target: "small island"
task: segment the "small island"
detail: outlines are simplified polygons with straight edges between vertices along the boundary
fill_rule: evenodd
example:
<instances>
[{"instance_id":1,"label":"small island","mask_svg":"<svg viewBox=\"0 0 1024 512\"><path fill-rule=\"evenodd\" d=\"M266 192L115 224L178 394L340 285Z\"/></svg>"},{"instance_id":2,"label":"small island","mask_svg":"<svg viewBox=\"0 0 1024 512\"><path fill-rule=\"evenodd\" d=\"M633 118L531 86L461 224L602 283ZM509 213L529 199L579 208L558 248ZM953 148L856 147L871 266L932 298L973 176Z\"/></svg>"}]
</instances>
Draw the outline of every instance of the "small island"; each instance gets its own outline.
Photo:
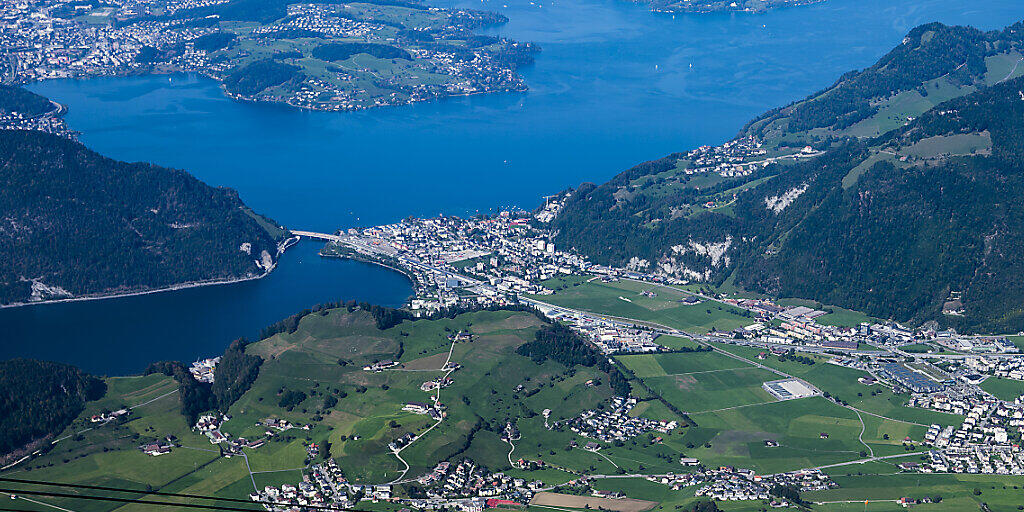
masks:
<instances>
[{"instance_id":1,"label":"small island","mask_svg":"<svg viewBox=\"0 0 1024 512\"><path fill-rule=\"evenodd\" d=\"M282 0L183 1L149 0L119 4L76 4L47 0L12 5L13 16L0 20L0 48L8 57L0 66L8 83L24 83L50 79L188 72L205 75L222 83L226 94L235 100L280 103L311 110L346 111L426 101L446 97L493 92L527 90L525 82L516 68L532 62L537 45L477 34L473 30L507 22L503 14L467 9L441 9L413 0L367 0L324 3L293 3Z\"/></svg>"}]
</instances>

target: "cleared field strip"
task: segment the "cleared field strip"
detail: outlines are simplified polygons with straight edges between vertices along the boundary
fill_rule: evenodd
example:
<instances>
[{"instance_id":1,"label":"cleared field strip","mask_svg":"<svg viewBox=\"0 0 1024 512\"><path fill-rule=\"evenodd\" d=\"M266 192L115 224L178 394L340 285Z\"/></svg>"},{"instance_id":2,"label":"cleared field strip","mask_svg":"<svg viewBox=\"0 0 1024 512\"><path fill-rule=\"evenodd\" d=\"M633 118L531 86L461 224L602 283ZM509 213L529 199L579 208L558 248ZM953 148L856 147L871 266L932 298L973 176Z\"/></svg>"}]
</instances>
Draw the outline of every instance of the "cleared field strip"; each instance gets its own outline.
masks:
<instances>
[{"instance_id":1,"label":"cleared field strip","mask_svg":"<svg viewBox=\"0 0 1024 512\"><path fill-rule=\"evenodd\" d=\"M775 376L769 372L755 368L738 370L726 370L710 373L668 375L656 377L649 377L644 380L648 385L671 403L685 411L700 411L726 409L733 407L772 402L777 401L761 387L763 382L770 380Z\"/></svg>"},{"instance_id":2,"label":"cleared field strip","mask_svg":"<svg viewBox=\"0 0 1024 512\"><path fill-rule=\"evenodd\" d=\"M651 501L625 498L619 499L603 498L546 492L542 492L535 494L529 505L573 508L580 509L587 508L613 511L618 512L642 512L654 508L659 503Z\"/></svg>"}]
</instances>

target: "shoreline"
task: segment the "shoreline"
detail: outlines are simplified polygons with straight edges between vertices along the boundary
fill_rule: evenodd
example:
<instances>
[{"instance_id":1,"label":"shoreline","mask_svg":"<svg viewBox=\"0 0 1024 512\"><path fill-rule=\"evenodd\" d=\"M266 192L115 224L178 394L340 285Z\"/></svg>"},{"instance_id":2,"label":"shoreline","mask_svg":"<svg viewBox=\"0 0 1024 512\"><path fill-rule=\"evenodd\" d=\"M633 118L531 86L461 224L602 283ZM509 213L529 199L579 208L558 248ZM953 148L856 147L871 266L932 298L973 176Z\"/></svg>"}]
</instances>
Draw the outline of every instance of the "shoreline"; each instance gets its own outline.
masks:
<instances>
[{"instance_id":1,"label":"shoreline","mask_svg":"<svg viewBox=\"0 0 1024 512\"><path fill-rule=\"evenodd\" d=\"M412 273L407 270L400 267L396 267L367 257L355 257L351 255L333 254L324 254L322 249L317 254L322 258L333 258L347 260L384 267L405 277L412 286L413 292L406 300L406 306L416 295L416 288L418 284Z\"/></svg>"},{"instance_id":2,"label":"shoreline","mask_svg":"<svg viewBox=\"0 0 1024 512\"><path fill-rule=\"evenodd\" d=\"M113 293L56 299L31 302L23 302L0 305L0 310L54 304L103 300L146 295L210 286L234 284L261 279L269 275L278 266L279 258L270 268L258 275L239 278L186 282L158 288L119 293ZM297 243L301 237L293 236L286 239L278 245L278 258L288 249Z\"/></svg>"}]
</instances>

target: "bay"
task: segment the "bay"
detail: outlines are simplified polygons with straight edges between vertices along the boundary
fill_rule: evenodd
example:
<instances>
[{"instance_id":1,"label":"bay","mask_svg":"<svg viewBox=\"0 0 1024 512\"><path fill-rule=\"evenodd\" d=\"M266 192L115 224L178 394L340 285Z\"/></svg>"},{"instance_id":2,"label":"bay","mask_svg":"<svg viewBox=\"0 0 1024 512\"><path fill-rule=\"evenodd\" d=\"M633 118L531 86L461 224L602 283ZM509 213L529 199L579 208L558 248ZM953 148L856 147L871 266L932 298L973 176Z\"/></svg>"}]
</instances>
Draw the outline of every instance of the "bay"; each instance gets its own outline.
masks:
<instances>
[{"instance_id":1,"label":"bay","mask_svg":"<svg viewBox=\"0 0 1024 512\"><path fill-rule=\"evenodd\" d=\"M248 205L293 229L325 231L397 221L409 215L466 214L516 206L532 209L544 195L587 181L600 182L637 163L704 144L720 143L732 137L746 121L767 109L794 101L832 83L842 72L867 66L900 42L910 28L932 20L996 30L1024 18L1024 4L1014 0L839 0L758 14L673 15L652 13L637 4L618 0L440 0L437 6L482 8L506 13L511 22L485 32L540 44L543 49L534 64L523 69L529 92L470 96L414 105L347 113L306 112L279 106L237 103L224 97L215 81L189 75L50 81L29 87L70 107L67 119L86 145L110 157L182 168L210 184L236 188ZM235 336L253 336L260 327L316 302L350 298L399 305L411 291L405 279L377 267L341 261L316 262L315 244L305 243L288 253L272 276L260 281L128 298L0 310L0 358L20 355L67 361L96 372L136 372L148 361L172 357L186 360L219 352Z\"/></svg>"}]
</instances>

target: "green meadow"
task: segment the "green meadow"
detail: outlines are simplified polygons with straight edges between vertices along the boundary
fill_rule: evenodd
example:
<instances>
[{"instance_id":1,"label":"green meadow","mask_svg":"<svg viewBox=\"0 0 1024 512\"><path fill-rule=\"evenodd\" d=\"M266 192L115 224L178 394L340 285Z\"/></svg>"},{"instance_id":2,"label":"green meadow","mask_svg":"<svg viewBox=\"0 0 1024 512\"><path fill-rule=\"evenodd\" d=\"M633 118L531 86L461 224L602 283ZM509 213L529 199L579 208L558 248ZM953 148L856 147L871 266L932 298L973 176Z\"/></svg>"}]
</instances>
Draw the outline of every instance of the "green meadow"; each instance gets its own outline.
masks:
<instances>
[{"instance_id":1,"label":"green meadow","mask_svg":"<svg viewBox=\"0 0 1024 512\"><path fill-rule=\"evenodd\" d=\"M674 288L627 280L604 282L598 279L570 280L558 278L542 283L554 291L552 295L531 296L537 300L560 306L599 314L632 319L697 333L706 333L714 329L729 330L753 324L748 312L742 309L712 301L705 301L691 306L680 301L690 295Z\"/></svg>"}]
</instances>

